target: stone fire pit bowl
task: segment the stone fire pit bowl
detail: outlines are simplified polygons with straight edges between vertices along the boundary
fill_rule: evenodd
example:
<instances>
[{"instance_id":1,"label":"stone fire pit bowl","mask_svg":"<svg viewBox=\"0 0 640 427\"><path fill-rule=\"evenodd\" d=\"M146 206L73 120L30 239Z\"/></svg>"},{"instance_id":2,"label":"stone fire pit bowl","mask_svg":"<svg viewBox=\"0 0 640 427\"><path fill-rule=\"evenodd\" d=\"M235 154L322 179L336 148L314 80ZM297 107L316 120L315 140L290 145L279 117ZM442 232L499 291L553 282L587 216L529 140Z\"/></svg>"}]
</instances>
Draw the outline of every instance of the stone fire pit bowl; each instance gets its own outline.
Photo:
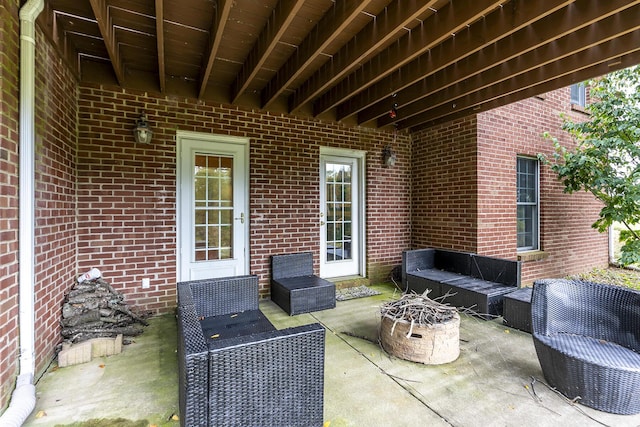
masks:
<instances>
[{"instance_id":1,"label":"stone fire pit bowl","mask_svg":"<svg viewBox=\"0 0 640 427\"><path fill-rule=\"evenodd\" d=\"M448 306L427 298L426 293L421 295L415 294L405 294L401 299L384 304L381 309L380 341L385 351L401 359L432 365L449 363L457 359L459 355L459 335L460 317L455 307Z\"/></svg>"}]
</instances>

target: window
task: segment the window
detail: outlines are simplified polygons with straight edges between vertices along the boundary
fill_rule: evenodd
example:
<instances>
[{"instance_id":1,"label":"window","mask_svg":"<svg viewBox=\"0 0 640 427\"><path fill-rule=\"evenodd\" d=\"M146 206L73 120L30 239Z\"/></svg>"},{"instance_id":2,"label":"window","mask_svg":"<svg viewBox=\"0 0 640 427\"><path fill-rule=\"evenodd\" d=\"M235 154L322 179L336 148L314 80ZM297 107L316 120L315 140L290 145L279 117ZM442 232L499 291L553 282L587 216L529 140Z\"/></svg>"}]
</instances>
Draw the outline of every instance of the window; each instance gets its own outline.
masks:
<instances>
[{"instance_id":1,"label":"window","mask_svg":"<svg viewBox=\"0 0 640 427\"><path fill-rule=\"evenodd\" d=\"M570 100L571 104L580 106L581 107L586 107L586 89L584 83L578 83L571 85L570 90Z\"/></svg>"},{"instance_id":2,"label":"window","mask_svg":"<svg viewBox=\"0 0 640 427\"><path fill-rule=\"evenodd\" d=\"M517 157L517 247L518 251L539 250L539 169L538 160L534 158L522 157Z\"/></svg>"}]
</instances>

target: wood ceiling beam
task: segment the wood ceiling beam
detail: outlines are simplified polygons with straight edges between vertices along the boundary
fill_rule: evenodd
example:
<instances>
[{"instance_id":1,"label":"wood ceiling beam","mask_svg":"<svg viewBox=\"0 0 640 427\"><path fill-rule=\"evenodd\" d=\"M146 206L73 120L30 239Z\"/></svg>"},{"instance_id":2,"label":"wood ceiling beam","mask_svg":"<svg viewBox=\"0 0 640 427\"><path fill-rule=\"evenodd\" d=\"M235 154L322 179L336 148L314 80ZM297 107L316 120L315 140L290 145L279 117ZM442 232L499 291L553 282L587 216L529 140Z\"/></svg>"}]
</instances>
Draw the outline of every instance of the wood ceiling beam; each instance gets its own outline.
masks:
<instances>
[{"instance_id":1,"label":"wood ceiling beam","mask_svg":"<svg viewBox=\"0 0 640 427\"><path fill-rule=\"evenodd\" d=\"M105 0L90 0L91 7L95 16L114 71L119 85L123 87L125 82L124 73L124 69L117 46L117 42L115 38L115 30L111 22L107 5Z\"/></svg>"},{"instance_id":2,"label":"wood ceiling beam","mask_svg":"<svg viewBox=\"0 0 640 427\"><path fill-rule=\"evenodd\" d=\"M261 95L263 108L268 108L288 87L291 82L306 70L309 65L316 59L365 8L370 1L357 0L336 1L328 12L324 15L303 41L294 53L279 70L263 90Z\"/></svg>"},{"instance_id":3,"label":"wood ceiling beam","mask_svg":"<svg viewBox=\"0 0 640 427\"><path fill-rule=\"evenodd\" d=\"M161 93L165 93L166 89L165 53L164 44L164 0L155 0L156 24L157 53L158 57L158 77Z\"/></svg>"},{"instance_id":4,"label":"wood ceiling beam","mask_svg":"<svg viewBox=\"0 0 640 427\"><path fill-rule=\"evenodd\" d=\"M497 84L472 92L467 95L452 99L451 101L425 111L408 119L397 122L398 129L418 128L425 123L429 123L455 113L458 109L467 110L477 108L483 104L509 96L546 82L553 82L553 88L559 88L559 78L585 69L593 68L599 64L617 61L620 57L637 52L640 48L640 30L636 30L592 46L587 49L578 51L565 57L561 60L551 62L515 77L504 80ZM598 75L590 75L586 78L596 77Z\"/></svg>"},{"instance_id":5,"label":"wood ceiling beam","mask_svg":"<svg viewBox=\"0 0 640 427\"><path fill-rule=\"evenodd\" d=\"M218 0L212 25L210 32L209 47L205 53L202 68L198 98L202 98L205 93L209 78L211 74L215 60L221 45L223 35L229 16L233 4L233 0Z\"/></svg>"},{"instance_id":6,"label":"wood ceiling beam","mask_svg":"<svg viewBox=\"0 0 640 427\"><path fill-rule=\"evenodd\" d=\"M440 71L402 90L396 97L399 107L396 119L391 119L387 113L389 108L383 101L377 105L362 112L359 116L364 122L379 116L378 125L384 126L401 119L406 119L425 110L445 103L452 99L500 82L526 72L532 69L563 58L577 51L582 50L640 27L640 22L637 18L640 14L640 5L625 10L623 14L615 15L591 8L581 11L585 21L578 23L569 18L574 16L577 11L575 7L564 9L535 23L488 48ZM599 30L594 29L594 20L600 17L604 18L596 24ZM372 117L364 113L376 115ZM529 35L536 34L535 38Z\"/></svg>"},{"instance_id":7,"label":"wood ceiling beam","mask_svg":"<svg viewBox=\"0 0 640 427\"><path fill-rule=\"evenodd\" d=\"M411 128L411 132L419 132L445 122L480 113L542 94L599 76L618 70L630 67L640 63L640 50L636 50L620 57L615 58L612 62L608 61L601 62L590 67L584 68L554 79L535 84L531 86L521 88L521 90L515 91L508 94L480 104L462 109L458 109L454 112L421 124Z\"/></svg>"},{"instance_id":8,"label":"wood ceiling beam","mask_svg":"<svg viewBox=\"0 0 640 427\"><path fill-rule=\"evenodd\" d=\"M241 95L245 92L283 36L289 28L296 15L304 4L305 0L280 0L277 5L243 65L241 70L232 86L231 102L235 103Z\"/></svg>"},{"instance_id":9,"label":"wood ceiling beam","mask_svg":"<svg viewBox=\"0 0 640 427\"><path fill-rule=\"evenodd\" d=\"M434 6L438 0L427 1L423 0L397 0L391 4L377 16L361 31L335 54L330 61L325 64L317 71L291 96L290 111L295 111L302 105L308 102L360 66L363 61L393 40L398 37L398 32L407 33L406 27L412 24Z\"/></svg>"},{"instance_id":10,"label":"wood ceiling beam","mask_svg":"<svg viewBox=\"0 0 640 427\"><path fill-rule=\"evenodd\" d=\"M422 25L414 29L360 68L318 99L314 105L314 114L318 115L330 109L385 77L397 69L426 53L431 49L492 11L499 7L505 1L471 0L461 0L455 2L451 2L425 20Z\"/></svg>"},{"instance_id":11,"label":"wood ceiling beam","mask_svg":"<svg viewBox=\"0 0 640 427\"><path fill-rule=\"evenodd\" d=\"M392 94L396 93L405 87L419 81L429 73L434 73L459 61L463 58L473 54L499 40L524 28L533 22L550 14L572 3L575 0L558 0L551 2L519 2L496 10L481 20L474 23L466 30L455 37L447 39L441 44L402 67L358 95L338 106L336 117L340 120L372 107L378 102L384 105L384 113L388 113L391 106L389 100ZM375 110L359 118L359 122L367 121L366 117L376 118L381 115ZM396 96L395 102L403 106L405 102L402 96Z\"/></svg>"}]
</instances>

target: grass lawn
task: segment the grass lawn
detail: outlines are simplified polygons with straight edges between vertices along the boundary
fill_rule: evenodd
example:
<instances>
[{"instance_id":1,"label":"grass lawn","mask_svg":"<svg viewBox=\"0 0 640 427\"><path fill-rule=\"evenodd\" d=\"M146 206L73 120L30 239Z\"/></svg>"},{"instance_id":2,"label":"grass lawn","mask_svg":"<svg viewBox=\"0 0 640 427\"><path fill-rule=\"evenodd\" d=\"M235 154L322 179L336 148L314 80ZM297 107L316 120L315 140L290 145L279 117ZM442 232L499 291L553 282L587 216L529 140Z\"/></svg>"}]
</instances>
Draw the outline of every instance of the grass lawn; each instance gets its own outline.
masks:
<instances>
[{"instance_id":1,"label":"grass lawn","mask_svg":"<svg viewBox=\"0 0 640 427\"><path fill-rule=\"evenodd\" d=\"M638 270L611 267L604 269L595 269L589 272L571 276L572 279L579 279L594 282L611 284L626 287L637 290L640 290L640 271Z\"/></svg>"}]
</instances>

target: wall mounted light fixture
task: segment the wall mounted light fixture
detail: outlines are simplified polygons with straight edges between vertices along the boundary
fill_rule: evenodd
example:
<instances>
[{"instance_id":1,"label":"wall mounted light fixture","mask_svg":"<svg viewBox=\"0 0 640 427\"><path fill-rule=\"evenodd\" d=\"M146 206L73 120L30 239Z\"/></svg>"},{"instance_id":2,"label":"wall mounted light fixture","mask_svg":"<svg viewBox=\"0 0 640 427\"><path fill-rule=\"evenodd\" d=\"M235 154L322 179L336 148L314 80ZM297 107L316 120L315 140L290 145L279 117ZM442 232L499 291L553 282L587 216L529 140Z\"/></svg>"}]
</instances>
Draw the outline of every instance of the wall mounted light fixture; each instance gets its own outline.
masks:
<instances>
[{"instance_id":1,"label":"wall mounted light fixture","mask_svg":"<svg viewBox=\"0 0 640 427\"><path fill-rule=\"evenodd\" d=\"M397 159L396 154L389 144L383 149L382 154L383 165L386 167L393 167L395 164Z\"/></svg>"},{"instance_id":2,"label":"wall mounted light fixture","mask_svg":"<svg viewBox=\"0 0 640 427\"><path fill-rule=\"evenodd\" d=\"M134 138L137 143L150 143L152 136L152 132L149 127L146 114L143 111L138 120L137 120L135 128L133 130Z\"/></svg>"}]
</instances>

